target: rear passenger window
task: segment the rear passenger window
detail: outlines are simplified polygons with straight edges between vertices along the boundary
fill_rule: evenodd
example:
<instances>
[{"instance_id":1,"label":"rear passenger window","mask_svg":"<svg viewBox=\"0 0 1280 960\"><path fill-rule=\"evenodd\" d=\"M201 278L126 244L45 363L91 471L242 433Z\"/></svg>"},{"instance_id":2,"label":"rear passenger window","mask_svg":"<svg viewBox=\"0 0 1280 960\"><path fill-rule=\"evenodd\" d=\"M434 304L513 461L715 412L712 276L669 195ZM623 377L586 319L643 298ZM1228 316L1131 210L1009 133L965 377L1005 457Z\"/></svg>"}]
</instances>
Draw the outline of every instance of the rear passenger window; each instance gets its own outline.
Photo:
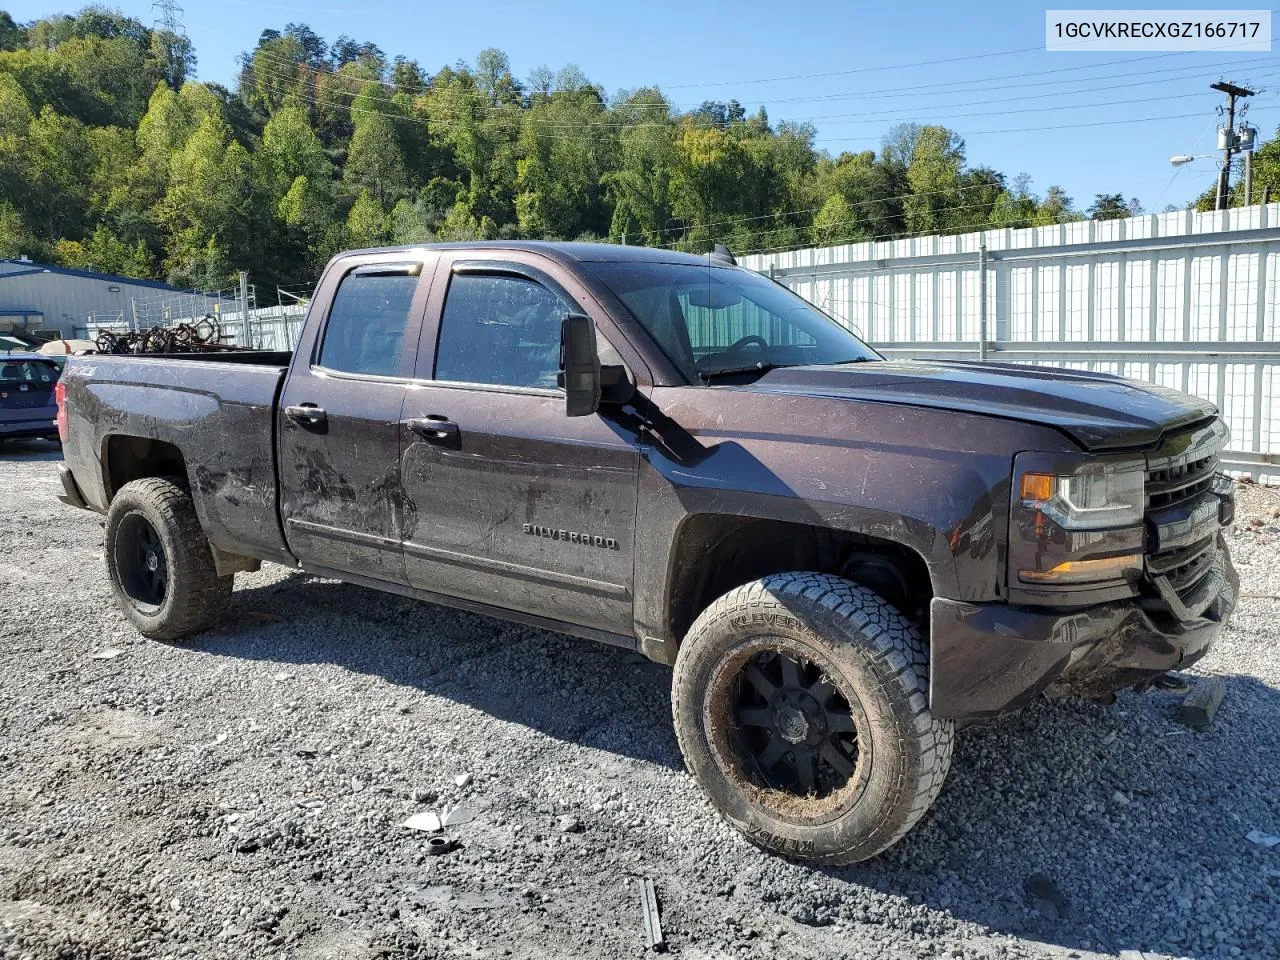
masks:
<instances>
[{"instance_id":1,"label":"rear passenger window","mask_svg":"<svg viewBox=\"0 0 1280 960\"><path fill-rule=\"evenodd\" d=\"M361 273L357 270L343 279L333 300L319 356L319 364L331 370L359 374L394 376L399 372L399 362L411 305L419 277L402 273Z\"/></svg>"},{"instance_id":2,"label":"rear passenger window","mask_svg":"<svg viewBox=\"0 0 1280 960\"><path fill-rule=\"evenodd\" d=\"M434 378L444 381L555 389L557 380L562 319L572 309L563 298L535 281L517 277L458 274L451 279L443 311Z\"/></svg>"}]
</instances>

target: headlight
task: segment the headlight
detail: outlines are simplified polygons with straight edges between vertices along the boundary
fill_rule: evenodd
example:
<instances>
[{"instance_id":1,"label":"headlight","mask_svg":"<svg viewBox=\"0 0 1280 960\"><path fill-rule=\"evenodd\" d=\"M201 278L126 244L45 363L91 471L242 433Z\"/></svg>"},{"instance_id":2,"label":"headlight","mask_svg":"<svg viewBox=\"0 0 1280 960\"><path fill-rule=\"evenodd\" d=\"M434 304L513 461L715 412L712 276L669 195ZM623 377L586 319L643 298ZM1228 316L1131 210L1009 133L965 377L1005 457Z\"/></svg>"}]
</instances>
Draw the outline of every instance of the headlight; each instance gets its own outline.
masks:
<instances>
[{"instance_id":1,"label":"headlight","mask_svg":"<svg viewBox=\"0 0 1280 960\"><path fill-rule=\"evenodd\" d=\"M1040 511L1065 530L1095 530L1136 525L1142 522L1145 506L1145 472L1142 465L1095 464L1078 473L1070 475L1056 475L1044 473L1024 473L1021 478L1020 498L1023 507Z\"/></svg>"}]
</instances>

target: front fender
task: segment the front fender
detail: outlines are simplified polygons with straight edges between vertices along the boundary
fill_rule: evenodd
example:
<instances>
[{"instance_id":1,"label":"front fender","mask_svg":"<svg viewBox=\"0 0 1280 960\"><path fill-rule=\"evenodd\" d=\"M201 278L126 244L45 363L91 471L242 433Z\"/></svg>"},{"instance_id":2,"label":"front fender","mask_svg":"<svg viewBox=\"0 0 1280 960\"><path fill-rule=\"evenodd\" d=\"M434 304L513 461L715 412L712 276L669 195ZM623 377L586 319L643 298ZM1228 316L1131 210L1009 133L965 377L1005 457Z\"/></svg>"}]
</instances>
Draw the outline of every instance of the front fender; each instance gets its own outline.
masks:
<instances>
[{"instance_id":1,"label":"front fender","mask_svg":"<svg viewBox=\"0 0 1280 960\"><path fill-rule=\"evenodd\" d=\"M958 450L926 447L909 438L929 435L910 421L936 417L936 411L882 409L907 429L887 435L816 440L802 436L742 431L697 436L697 455L676 454L666 443L647 448L640 474L641 519L636 540L636 619L639 636L663 637L681 528L694 515L713 514L769 519L867 535L901 545L919 555L928 569L933 595L974 602L1004 599L1011 454L1007 449L978 453L978 444L965 442L966 423L955 424L962 440ZM959 422L980 419L960 416Z\"/></svg>"}]
</instances>

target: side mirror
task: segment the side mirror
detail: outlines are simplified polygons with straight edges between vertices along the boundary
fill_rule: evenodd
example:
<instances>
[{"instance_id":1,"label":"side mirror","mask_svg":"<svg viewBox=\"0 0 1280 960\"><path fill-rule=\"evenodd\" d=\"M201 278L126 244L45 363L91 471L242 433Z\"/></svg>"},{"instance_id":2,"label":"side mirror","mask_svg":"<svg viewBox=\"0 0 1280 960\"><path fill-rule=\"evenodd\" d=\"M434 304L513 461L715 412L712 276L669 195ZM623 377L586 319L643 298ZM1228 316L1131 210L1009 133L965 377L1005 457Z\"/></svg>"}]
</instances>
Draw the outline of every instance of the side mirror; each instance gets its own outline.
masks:
<instances>
[{"instance_id":1,"label":"side mirror","mask_svg":"<svg viewBox=\"0 0 1280 960\"><path fill-rule=\"evenodd\" d=\"M589 316L570 313L562 320L561 335L559 384L565 391L566 415L572 417L589 415L597 411L601 397L601 370L594 323Z\"/></svg>"}]
</instances>

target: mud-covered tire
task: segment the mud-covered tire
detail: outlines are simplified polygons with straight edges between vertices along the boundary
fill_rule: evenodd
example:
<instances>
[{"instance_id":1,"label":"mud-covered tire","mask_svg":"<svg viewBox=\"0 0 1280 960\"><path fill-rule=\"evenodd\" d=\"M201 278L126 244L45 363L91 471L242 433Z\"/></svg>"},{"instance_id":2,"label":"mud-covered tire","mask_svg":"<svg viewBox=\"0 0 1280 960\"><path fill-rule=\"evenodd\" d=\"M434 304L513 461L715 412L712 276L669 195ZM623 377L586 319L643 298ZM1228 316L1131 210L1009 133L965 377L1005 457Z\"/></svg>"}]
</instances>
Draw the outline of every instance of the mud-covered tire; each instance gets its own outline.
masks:
<instances>
[{"instance_id":1,"label":"mud-covered tire","mask_svg":"<svg viewBox=\"0 0 1280 960\"><path fill-rule=\"evenodd\" d=\"M138 631L148 638L170 642L214 627L224 615L233 586L233 576L218 576L210 546L202 530L190 494L171 478L146 478L128 483L117 492L106 515L104 549L108 579L119 606ZM163 577L155 576L163 565ZM151 556L156 557L155 566L150 565Z\"/></svg>"},{"instance_id":2,"label":"mud-covered tire","mask_svg":"<svg viewBox=\"0 0 1280 960\"><path fill-rule=\"evenodd\" d=\"M673 680L673 710L676 733L688 767L717 810L756 844L774 852L816 864L844 864L870 859L896 843L922 818L936 799L951 762L954 723L933 718L928 709L928 657L920 633L890 604L866 588L834 576L815 573L777 574L736 588L715 601L692 625L678 653ZM781 663L785 655L826 688L839 691L827 703L846 704L856 733L842 734L842 748L856 754L843 785L831 785L826 797L811 788L805 794L760 781L765 771L745 747L740 702L744 673L757 663ZM836 766L816 766L838 784ZM762 734L768 744L780 731L771 729ZM797 733L793 726L784 730L788 744ZM821 714L814 722L826 737Z\"/></svg>"}]
</instances>

